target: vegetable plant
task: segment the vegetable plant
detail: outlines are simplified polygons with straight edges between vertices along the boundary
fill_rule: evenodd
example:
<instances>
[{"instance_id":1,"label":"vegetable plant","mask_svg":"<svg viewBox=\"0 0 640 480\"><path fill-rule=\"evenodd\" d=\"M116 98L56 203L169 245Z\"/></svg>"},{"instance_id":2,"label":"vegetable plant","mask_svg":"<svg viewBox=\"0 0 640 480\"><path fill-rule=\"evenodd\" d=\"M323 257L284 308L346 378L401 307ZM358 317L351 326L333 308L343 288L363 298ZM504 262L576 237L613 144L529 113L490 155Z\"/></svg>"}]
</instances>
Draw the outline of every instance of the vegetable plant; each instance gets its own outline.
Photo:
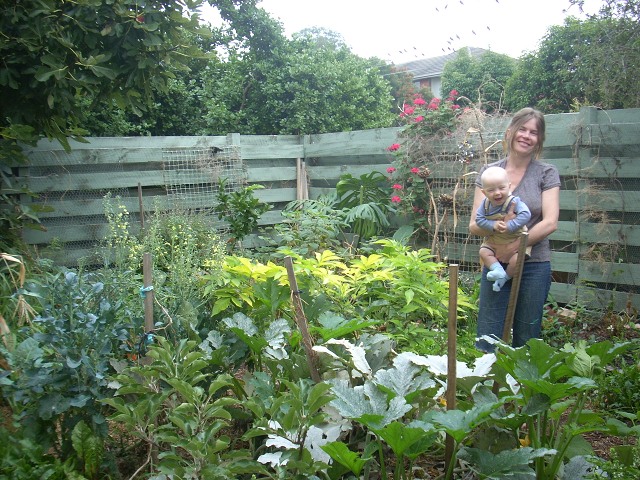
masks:
<instances>
[{"instance_id":1,"label":"vegetable plant","mask_svg":"<svg viewBox=\"0 0 640 480\"><path fill-rule=\"evenodd\" d=\"M194 341L181 340L175 346L159 336L155 345L151 346L148 353L150 364L126 367L111 379L110 385L116 389L114 397L104 399L103 403L113 408L111 420L119 423L145 443L148 454L137 470L180 478L234 478L245 473L264 473L264 469L256 462L228 436L222 430L232 422L232 407L239 406L239 399L224 394L233 384L232 378L226 374L212 376L206 372L208 363Z\"/></svg>"},{"instance_id":2,"label":"vegetable plant","mask_svg":"<svg viewBox=\"0 0 640 480\"><path fill-rule=\"evenodd\" d=\"M254 191L265 187L258 184L246 186L234 191L228 192L226 186L226 181L222 178L219 182L214 211L218 216L218 218L227 222L232 241L240 242L248 235L254 231L258 224L258 220L262 214L271 209L271 205L260 201L254 196Z\"/></svg>"},{"instance_id":3,"label":"vegetable plant","mask_svg":"<svg viewBox=\"0 0 640 480\"><path fill-rule=\"evenodd\" d=\"M107 433L104 406L98 402L112 393L107 387L107 375L113 371L109 360L123 358L128 351L132 333L131 316L124 303L110 297L98 273L79 275L71 271L63 271L49 278L49 284L40 287L39 293L44 304L42 313L33 319L32 324L17 332L17 342L14 351L4 352L11 371L0 380L3 396L11 407L19 422L33 438L48 448L52 448L63 459L72 454L72 431L81 420L97 435L104 438Z\"/></svg>"}]
</instances>

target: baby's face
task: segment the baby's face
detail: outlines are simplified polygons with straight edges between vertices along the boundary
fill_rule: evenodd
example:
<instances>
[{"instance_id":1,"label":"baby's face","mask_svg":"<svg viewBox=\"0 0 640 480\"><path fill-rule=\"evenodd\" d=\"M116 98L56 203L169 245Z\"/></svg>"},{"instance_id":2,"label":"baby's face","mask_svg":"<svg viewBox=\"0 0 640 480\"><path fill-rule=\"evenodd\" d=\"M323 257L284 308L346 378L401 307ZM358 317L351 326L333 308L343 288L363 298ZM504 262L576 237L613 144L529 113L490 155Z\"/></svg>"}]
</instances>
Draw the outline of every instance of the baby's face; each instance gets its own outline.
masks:
<instances>
[{"instance_id":1,"label":"baby's face","mask_svg":"<svg viewBox=\"0 0 640 480\"><path fill-rule=\"evenodd\" d=\"M488 198L492 205L501 205L506 200L509 195L510 183L505 179L491 179L486 181L483 189L482 190L486 197Z\"/></svg>"}]
</instances>

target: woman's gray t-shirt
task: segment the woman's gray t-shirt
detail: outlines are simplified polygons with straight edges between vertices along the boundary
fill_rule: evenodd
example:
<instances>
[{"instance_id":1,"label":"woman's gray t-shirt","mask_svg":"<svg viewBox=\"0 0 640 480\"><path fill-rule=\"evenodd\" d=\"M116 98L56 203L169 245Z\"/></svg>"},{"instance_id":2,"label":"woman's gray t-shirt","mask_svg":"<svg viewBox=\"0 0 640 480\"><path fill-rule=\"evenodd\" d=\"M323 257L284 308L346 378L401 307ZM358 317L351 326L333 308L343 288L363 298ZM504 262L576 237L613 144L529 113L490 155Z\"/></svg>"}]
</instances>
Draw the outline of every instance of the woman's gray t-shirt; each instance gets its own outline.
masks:
<instances>
[{"instance_id":1,"label":"woman's gray t-shirt","mask_svg":"<svg viewBox=\"0 0 640 480\"><path fill-rule=\"evenodd\" d=\"M529 230L542 219L542 191L561 186L558 170L554 165L533 160L529 165L522 179L518 185L513 191L513 195L517 195L529 208L531 212L531 218L527 224ZM531 257L526 261L533 262L543 262L550 261L550 256L551 252L548 237L538 243L532 246ZM476 179L476 185L480 187L480 176L485 169L491 166L506 167L507 159L503 159L485 166L480 171Z\"/></svg>"}]
</instances>

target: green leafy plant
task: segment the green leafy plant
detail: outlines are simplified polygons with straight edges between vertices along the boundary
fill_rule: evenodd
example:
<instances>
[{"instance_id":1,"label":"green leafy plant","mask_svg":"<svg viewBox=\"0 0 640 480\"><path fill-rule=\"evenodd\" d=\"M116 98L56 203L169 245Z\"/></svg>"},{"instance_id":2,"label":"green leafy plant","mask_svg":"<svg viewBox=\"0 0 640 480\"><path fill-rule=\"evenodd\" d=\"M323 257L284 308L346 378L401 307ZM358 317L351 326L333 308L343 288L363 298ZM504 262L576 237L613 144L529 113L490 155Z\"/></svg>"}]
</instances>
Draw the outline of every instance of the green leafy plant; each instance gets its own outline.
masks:
<instances>
[{"instance_id":1,"label":"green leafy plant","mask_svg":"<svg viewBox=\"0 0 640 480\"><path fill-rule=\"evenodd\" d=\"M394 210L391 206L388 191L386 185L387 179L385 175L376 171L372 171L357 178L349 174L342 175L336 186L336 196L335 207L346 212L345 221L351 225L352 232L359 236L362 241L382 233L390 224L387 216Z\"/></svg>"},{"instance_id":2,"label":"green leafy plant","mask_svg":"<svg viewBox=\"0 0 640 480\"><path fill-rule=\"evenodd\" d=\"M627 445L612 447L610 459L606 461L602 459L595 459L593 463L596 467L588 478L602 480L606 479L613 480L623 480L635 478L640 478L640 445Z\"/></svg>"},{"instance_id":3,"label":"green leafy plant","mask_svg":"<svg viewBox=\"0 0 640 480\"><path fill-rule=\"evenodd\" d=\"M621 411L629 413L636 413L640 403L640 359L637 351L628 355L622 356L614 360L608 369L606 374L597 378L598 387L595 398L595 403L602 408L611 411Z\"/></svg>"},{"instance_id":4,"label":"green leafy plant","mask_svg":"<svg viewBox=\"0 0 640 480\"><path fill-rule=\"evenodd\" d=\"M142 286L142 269L144 253L151 254L154 293L157 313L156 318L166 317L169 311L171 319L166 321L173 323L172 331L179 335L189 335L206 315L203 311L203 299L201 285L201 274L206 270L213 273L220 269L226 250L225 242L215 229L211 229L211 220L196 212L180 210L164 210L156 204L153 212L146 221L144 230L137 232L131 222L130 215L120 198L107 195L104 200L105 214L109 222L109 233L102 243L101 251L104 261L103 275L109 278L113 288L119 288L120 299L126 300L132 311L142 316L139 290Z\"/></svg>"},{"instance_id":5,"label":"green leafy plant","mask_svg":"<svg viewBox=\"0 0 640 480\"><path fill-rule=\"evenodd\" d=\"M302 200L291 202L281 212L284 221L272 227L273 237L264 237L270 246L259 250L270 255L282 257L292 251L302 256L309 256L326 249L336 249L340 245L341 237L349 224L344 220L344 211L333 208L334 201L331 196L325 195L316 199Z\"/></svg>"},{"instance_id":6,"label":"green leafy plant","mask_svg":"<svg viewBox=\"0 0 640 480\"><path fill-rule=\"evenodd\" d=\"M526 440L535 450L546 449L553 451L535 459L536 479L553 480L567 461L580 455L592 455L592 449L583 438L583 434L596 431L626 435L632 432L621 422L591 411L587 407L587 401L597 386L595 379L612 360L634 346L630 342L615 345L608 341L588 345L583 342L557 350L538 339L531 339L525 347L516 349L499 343L496 362L495 377L501 385L510 385L505 394L505 410L494 418L497 425L511 430L517 439L521 440L521 426L526 423Z\"/></svg>"},{"instance_id":7,"label":"green leafy plant","mask_svg":"<svg viewBox=\"0 0 640 480\"><path fill-rule=\"evenodd\" d=\"M220 179L214 209L219 218L227 222L233 241L241 242L245 237L254 231L258 224L258 220L260 216L271 209L271 205L260 201L254 195L254 191L265 188L264 186L257 184L246 186L234 191L228 192L225 179Z\"/></svg>"},{"instance_id":8,"label":"green leafy plant","mask_svg":"<svg viewBox=\"0 0 640 480\"><path fill-rule=\"evenodd\" d=\"M58 453L63 459L72 454L72 433L75 426L82 420L98 435L104 437L107 431L103 406L98 402L111 394L105 377L112 371L109 360L123 358L130 347L132 333L136 329L131 323L131 315L123 301L111 297L98 273L79 275L72 271L63 271L41 283L38 292L43 303L43 312L32 320L32 324L17 332L17 341L14 351L4 353L12 373L3 378L2 396L6 399L25 431L43 445Z\"/></svg>"},{"instance_id":9,"label":"green leafy plant","mask_svg":"<svg viewBox=\"0 0 640 480\"><path fill-rule=\"evenodd\" d=\"M338 438L342 431L339 424L328 421L328 414L324 409L331 400L330 385L323 383L314 384L308 379L293 381L283 380L277 384L257 371L249 382L249 386L257 393L247 405L252 411L257 420L251 429L242 437L246 440L256 441L260 438L262 443L256 449L264 452L258 457L258 461L271 466L277 478L312 478L319 473L328 471L329 456L322 449L326 444Z\"/></svg>"},{"instance_id":10,"label":"green leafy plant","mask_svg":"<svg viewBox=\"0 0 640 480\"><path fill-rule=\"evenodd\" d=\"M345 318L375 319L375 323L397 322L388 326L397 325L400 338L403 326L411 322L418 322L430 329L434 324L442 325L448 314L448 283L443 275L445 265L434 261L427 249L414 250L389 239L376 242L377 250L370 254L344 260L340 255L328 250L317 253L311 258L301 257L290 251L299 287L310 301L310 312L316 312L314 305L333 303L328 308ZM275 315L293 320L291 305L287 300L290 294L284 266L269 262L265 264L240 257L230 257L225 261L222 275L205 275L204 293L214 301L212 312L215 316L230 309L242 312L256 320ZM461 290L458 295L461 318L464 312L473 311L474 307ZM403 346L411 348L411 342Z\"/></svg>"},{"instance_id":11,"label":"green leafy plant","mask_svg":"<svg viewBox=\"0 0 640 480\"><path fill-rule=\"evenodd\" d=\"M0 426L0 478L4 478L16 480L31 480L37 478L44 478L54 480L88 480L76 467L76 459L71 457L64 461L47 451L46 446L30 436L25 436L25 431L18 423L8 429Z\"/></svg>"},{"instance_id":12,"label":"green leafy plant","mask_svg":"<svg viewBox=\"0 0 640 480\"><path fill-rule=\"evenodd\" d=\"M100 470L104 457L104 439L94 434L84 421L81 421L76 424L72 433L72 444L77 456L79 462L85 475L89 479L95 479L99 478Z\"/></svg>"},{"instance_id":13,"label":"green leafy plant","mask_svg":"<svg viewBox=\"0 0 640 480\"><path fill-rule=\"evenodd\" d=\"M127 367L111 378L111 386L117 389L114 397L104 399L103 403L112 407L114 412L109 419L124 426L147 445L148 456L139 467L138 472L146 470L153 474L159 474L180 478L233 478L244 473L264 473L264 468L250 457L247 452L234 446L231 438L223 433L232 420L232 407L239 407L239 399L224 394L233 386L233 378L225 374L213 376L206 372L208 362L204 352L198 350L196 341L181 340L175 346L161 337L156 337L158 343L149 348L148 355L151 361L148 365ZM153 457L157 455L157 463L153 463Z\"/></svg>"}]
</instances>

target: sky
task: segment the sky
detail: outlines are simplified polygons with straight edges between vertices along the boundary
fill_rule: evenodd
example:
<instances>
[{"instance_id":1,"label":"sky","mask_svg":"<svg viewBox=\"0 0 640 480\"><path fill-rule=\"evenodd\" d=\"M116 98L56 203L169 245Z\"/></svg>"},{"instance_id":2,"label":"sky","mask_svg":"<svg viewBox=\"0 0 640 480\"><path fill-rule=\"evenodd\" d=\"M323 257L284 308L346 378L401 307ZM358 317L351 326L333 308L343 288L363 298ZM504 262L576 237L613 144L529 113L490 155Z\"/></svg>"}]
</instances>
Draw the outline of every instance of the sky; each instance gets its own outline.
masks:
<instances>
[{"instance_id":1,"label":"sky","mask_svg":"<svg viewBox=\"0 0 640 480\"><path fill-rule=\"evenodd\" d=\"M354 54L366 58L377 57L397 64L451 53L463 47L478 47L517 58L528 51L535 51L550 26L563 24L565 17L570 15L583 18L577 7L570 6L568 0L262 0L257 4L282 23L287 36L306 28L322 27L339 33ZM602 0L586 0L586 12L596 13ZM203 9L204 18L215 23L214 15Z\"/></svg>"}]
</instances>

